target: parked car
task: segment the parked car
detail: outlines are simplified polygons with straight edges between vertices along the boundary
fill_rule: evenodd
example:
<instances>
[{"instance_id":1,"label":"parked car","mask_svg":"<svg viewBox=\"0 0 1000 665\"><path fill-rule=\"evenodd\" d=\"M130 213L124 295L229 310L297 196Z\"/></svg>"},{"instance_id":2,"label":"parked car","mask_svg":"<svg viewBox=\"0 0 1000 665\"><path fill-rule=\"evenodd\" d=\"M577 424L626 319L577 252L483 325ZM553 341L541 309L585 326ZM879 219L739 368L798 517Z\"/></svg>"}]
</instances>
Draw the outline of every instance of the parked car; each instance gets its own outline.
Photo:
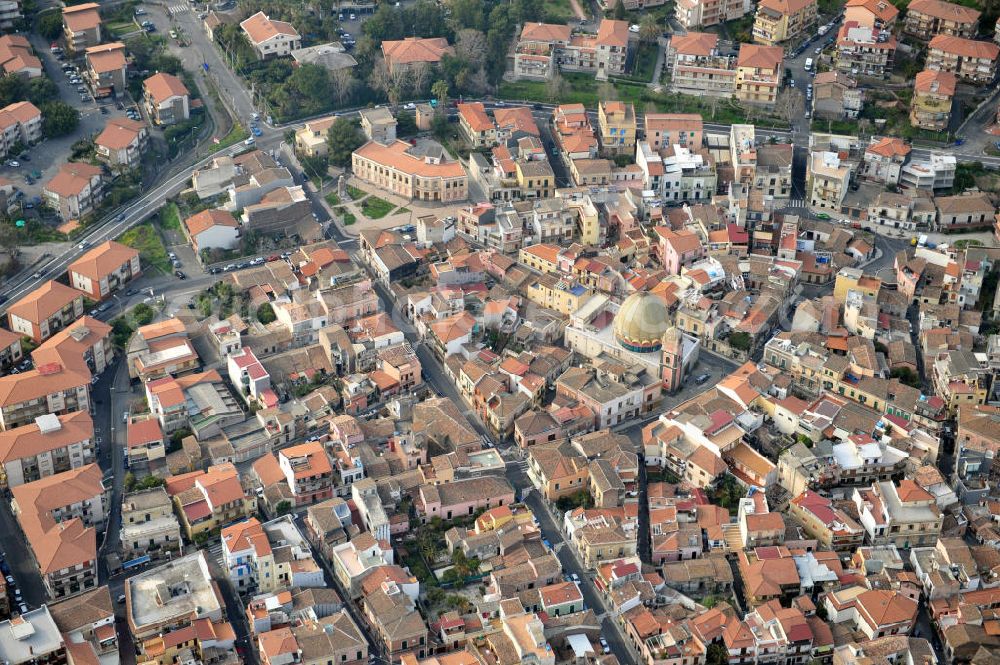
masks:
<instances>
[{"instance_id":1,"label":"parked car","mask_svg":"<svg viewBox=\"0 0 1000 665\"><path fill-rule=\"evenodd\" d=\"M254 137L258 137L262 136L263 132L260 128L255 126L251 130L252 133Z\"/></svg>"},{"instance_id":2,"label":"parked car","mask_svg":"<svg viewBox=\"0 0 1000 665\"><path fill-rule=\"evenodd\" d=\"M177 278L182 280L186 279L186 275L181 271L176 269L174 273Z\"/></svg>"},{"instance_id":3,"label":"parked car","mask_svg":"<svg viewBox=\"0 0 1000 665\"><path fill-rule=\"evenodd\" d=\"M611 651L609 644L605 638L601 637L599 640L602 649L602 653L609 654Z\"/></svg>"}]
</instances>

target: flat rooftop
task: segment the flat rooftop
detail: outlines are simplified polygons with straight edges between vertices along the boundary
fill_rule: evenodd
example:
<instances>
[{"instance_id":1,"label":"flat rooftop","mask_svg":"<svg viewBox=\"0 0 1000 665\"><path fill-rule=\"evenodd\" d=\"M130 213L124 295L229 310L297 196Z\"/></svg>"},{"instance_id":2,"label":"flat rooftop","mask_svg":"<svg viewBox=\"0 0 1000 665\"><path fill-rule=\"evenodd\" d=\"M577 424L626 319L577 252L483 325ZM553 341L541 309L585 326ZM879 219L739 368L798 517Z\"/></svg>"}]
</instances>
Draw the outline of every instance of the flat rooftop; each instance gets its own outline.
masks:
<instances>
[{"instance_id":1,"label":"flat rooftop","mask_svg":"<svg viewBox=\"0 0 1000 665\"><path fill-rule=\"evenodd\" d=\"M221 605L211 581L211 575L203 553L199 551L132 577L126 581L125 593L128 598L132 624L138 628L166 623L185 615L221 617Z\"/></svg>"}]
</instances>

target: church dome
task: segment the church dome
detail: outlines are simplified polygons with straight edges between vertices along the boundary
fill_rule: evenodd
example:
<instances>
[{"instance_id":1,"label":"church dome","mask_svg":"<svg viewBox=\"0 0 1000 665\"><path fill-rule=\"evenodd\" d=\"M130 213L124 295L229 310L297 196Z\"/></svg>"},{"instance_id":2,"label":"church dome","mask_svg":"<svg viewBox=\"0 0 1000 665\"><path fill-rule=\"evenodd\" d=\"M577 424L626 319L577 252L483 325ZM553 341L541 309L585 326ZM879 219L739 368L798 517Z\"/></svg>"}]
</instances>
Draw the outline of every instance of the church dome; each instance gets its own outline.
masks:
<instances>
[{"instance_id":1,"label":"church dome","mask_svg":"<svg viewBox=\"0 0 1000 665\"><path fill-rule=\"evenodd\" d=\"M628 350L639 353L655 352L661 349L663 336L669 327L667 308L658 297L647 292L636 292L623 301L613 321L613 332L618 343Z\"/></svg>"}]
</instances>

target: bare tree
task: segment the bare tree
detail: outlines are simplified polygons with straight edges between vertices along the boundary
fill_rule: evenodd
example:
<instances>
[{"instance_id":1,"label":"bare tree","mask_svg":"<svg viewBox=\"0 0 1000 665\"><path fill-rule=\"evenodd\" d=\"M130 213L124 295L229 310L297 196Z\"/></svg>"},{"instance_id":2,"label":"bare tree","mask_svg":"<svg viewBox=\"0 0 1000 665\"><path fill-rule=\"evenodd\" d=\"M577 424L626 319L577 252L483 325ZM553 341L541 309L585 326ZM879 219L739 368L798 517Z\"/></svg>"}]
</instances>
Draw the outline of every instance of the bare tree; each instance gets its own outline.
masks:
<instances>
[{"instance_id":1,"label":"bare tree","mask_svg":"<svg viewBox=\"0 0 1000 665\"><path fill-rule=\"evenodd\" d=\"M354 78L349 68L331 71L330 79L334 97L339 106L343 106L351 97L358 83Z\"/></svg>"},{"instance_id":2,"label":"bare tree","mask_svg":"<svg viewBox=\"0 0 1000 665\"><path fill-rule=\"evenodd\" d=\"M423 62L414 63L410 68L410 74L408 83L410 87L408 91L419 96L424 94L431 82L431 68L429 63Z\"/></svg>"},{"instance_id":3,"label":"bare tree","mask_svg":"<svg viewBox=\"0 0 1000 665\"><path fill-rule=\"evenodd\" d=\"M802 116L804 111L802 94L793 88L787 87L777 95L775 107L775 113L788 124L792 124L794 120Z\"/></svg>"},{"instance_id":4,"label":"bare tree","mask_svg":"<svg viewBox=\"0 0 1000 665\"><path fill-rule=\"evenodd\" d=\"M608 81L603 81L598 83L597 90L597 96L600 101L614 101L618 99L618 92L614 85Z\"/></svg>"},{"instance_id":5,"label":"bare tree","mask_svg":"<svg viewBox=\"0 0 1000 665\"><path fill-rule=\"evenodd\" d=\"M481 31L473 29L463 29L457 33L455 47L456 55L461 58L467 61L473 68L480 67L484 64L487 50L487 41L485 36Z\"/></svg>"},{"instance_id":6,"label":"bare tree","mask_svg":"<svg viewBox=\"0 0 1000 665\"><path fill-rule=\"evenodd\" d=\"M566 95L569 90L569 86L565 79L557 72L547 80L545 88L548 99L552 102L556 102L561 100Z\"/></svg>"},{"instance_id":7,"label":"bare tree","mask_svg":"<svg viewBox=\"0 0 1000 665\"><path fill-rule=\"evenodd\" d=\"M475 94L479 95L484 94L490 90L490 85L485 70L481 67L474 71L468 79L469 90Z\"/></svg>"},{"instance_id":8,"label":"bare tree","mask_svg":"<svg viewBox=\"0 0 1000 665\"><path fill-rule=\"evenodd\" d=\"M373 67L369 75L368 84L373 89L389 97L393 83L388 67L383 58L378 58Z\"/></svg>"}]
</instances>

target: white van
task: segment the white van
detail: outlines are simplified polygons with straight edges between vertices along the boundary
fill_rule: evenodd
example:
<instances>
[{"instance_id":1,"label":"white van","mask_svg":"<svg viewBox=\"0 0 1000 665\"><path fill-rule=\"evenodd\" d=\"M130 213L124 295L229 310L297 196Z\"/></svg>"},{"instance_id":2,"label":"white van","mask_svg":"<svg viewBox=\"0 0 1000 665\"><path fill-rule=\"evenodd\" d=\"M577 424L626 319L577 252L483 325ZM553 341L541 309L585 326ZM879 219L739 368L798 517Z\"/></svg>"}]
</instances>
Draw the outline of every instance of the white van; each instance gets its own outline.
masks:
<instances>
[{"instance_id":1,"label":"white van","mask_svg":"<svg viewBox=\"0 0 1000 665\"><path fill-rule=\"evenodd\" d=\"M804 69L807 71L811 70L813 63L813 62L812 58L806 58L804 66Z\"/></svg>"}]
</instances>

